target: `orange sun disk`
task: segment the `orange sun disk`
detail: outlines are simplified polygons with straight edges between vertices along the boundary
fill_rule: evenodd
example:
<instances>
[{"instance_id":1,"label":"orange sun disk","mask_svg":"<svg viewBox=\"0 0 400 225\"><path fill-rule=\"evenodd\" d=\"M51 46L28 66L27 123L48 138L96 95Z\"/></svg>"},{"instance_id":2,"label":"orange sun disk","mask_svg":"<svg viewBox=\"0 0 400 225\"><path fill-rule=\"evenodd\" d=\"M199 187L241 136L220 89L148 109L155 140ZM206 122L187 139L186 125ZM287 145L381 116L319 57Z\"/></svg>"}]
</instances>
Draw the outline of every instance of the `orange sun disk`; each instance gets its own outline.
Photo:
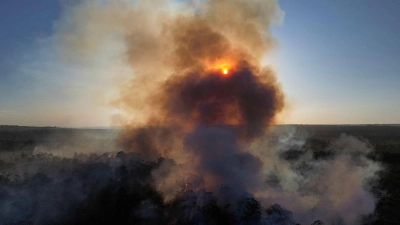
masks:
<instances>
[{"instance_id":1,"label":"orange sun disk","mask_svg":"<svg viewBox=\"0 0 400 225\"><path fill-rule=\"evenodd\" d=\"M232 62L215 62L217 63L209 64L211 65L207 68L214 72L220 75L221 76L226 77L230 76L231 73L233 68L235 68L235 64Z\"/></svg>"}]
</instances>

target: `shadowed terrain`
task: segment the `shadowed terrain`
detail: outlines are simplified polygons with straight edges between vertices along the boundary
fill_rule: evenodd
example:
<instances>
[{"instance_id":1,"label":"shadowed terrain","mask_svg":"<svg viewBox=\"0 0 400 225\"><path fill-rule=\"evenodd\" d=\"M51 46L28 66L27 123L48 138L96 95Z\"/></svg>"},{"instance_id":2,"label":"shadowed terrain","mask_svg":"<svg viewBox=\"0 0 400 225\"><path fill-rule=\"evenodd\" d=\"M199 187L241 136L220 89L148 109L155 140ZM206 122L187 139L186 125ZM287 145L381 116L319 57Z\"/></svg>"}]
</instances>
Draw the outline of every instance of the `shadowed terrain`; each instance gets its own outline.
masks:
<instances>
[{"instance_id":1,"label":"shadowed terrain","mask_svg":"<svg viewBox=\"0 0 400 225\"><path fill-rule=\"evenodd\" d=\"M160 158L154 161L143 161L137 153L122 153L113 143L120 129L73 129L69 128L0 126L1 162L0 197L3 203L9 200L10 204L2 204L2 213L0 219L4 224L85 224L89 223L106 224L127 224L131 223L142 224L256 224L267 221L273 224L296 224L291 213L278 205L273 205L269 208L263 208L254 196L250 194L239 199L236 206L218 204L214 193L193 189L190 183L182 182L174 200L166 204L163 200L163 196L153 188L151 174L165 164L176 164L172 159ZM308 135L305 146L313 151L313 158L328 159L333 153L326 150L329 143L344 134L355 136L368 142L373 146L374 150L368 157L382 162L384 168L380 173L380 179L371 186L375 195L379 199L375 214L364 218L365 224L397 224L400 220L397 211L400 205L399 179L400 165L400 125L285 125L273 127L277 130L295 126L298 132ZM304 153L294 149L282 153L281 157L288 161L294 161ZM269 182L273 183L274 179L270 177Z\"/></svg>"}]
</instances>

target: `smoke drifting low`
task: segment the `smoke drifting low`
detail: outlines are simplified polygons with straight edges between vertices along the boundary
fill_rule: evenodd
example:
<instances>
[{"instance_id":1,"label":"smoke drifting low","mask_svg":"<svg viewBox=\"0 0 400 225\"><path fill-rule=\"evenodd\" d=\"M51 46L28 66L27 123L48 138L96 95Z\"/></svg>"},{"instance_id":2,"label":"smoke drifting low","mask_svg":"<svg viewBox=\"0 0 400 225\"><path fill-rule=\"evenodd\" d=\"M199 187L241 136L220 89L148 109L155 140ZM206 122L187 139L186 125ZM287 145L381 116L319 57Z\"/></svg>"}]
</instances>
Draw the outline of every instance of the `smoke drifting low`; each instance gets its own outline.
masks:
<instances>
[{"instance_id":1,"label":"smoke drifting low","mask_svg":"<svg viewBox=\"0 0 400 225\"><path fill-rule=\"evenodd\" d=\"M224 127L200 126L185 137L184 145L193 156L186 164L178 164L176 160L161 157L153 161L144 161L141 152L122 152L97 155L76 154L70 158L64 158L50 154L23 155L15 155L6 161L0 161L0 168L2 172L0 176L0 220L2 224L86 224L90 223L105 224L200 224L325 224L361 224L363 219L374 211L376 199L369 191L368 184L375 181L380 165L367 157L372 151L367 142L345 135L333 142L319 154L307 145L306 135L290 127L276 127L269 135L258 139L250 145L240 144L235 135Z\"/></svg>"},{"instance_id":2,"label":"smoke drifting low","mask_svg":"<svg viewBox=\"0 0 400 225\"><path fill-rule=\"evenodd\" d=\"M111 104L122 112L119 120L125 127L117 141L121 152L116 155L91 156L82 161L66 160L64 166L80 164L65 173L61 170L50 183L51 190L56 190L58 180L63 183L77 185L78 198L64 207L82 210L84 214L74 212L71 221L92 222L99 212L110 213L109 222L118 217L118 222L172 224L294 224L321 224L320 220L333 224L357 224L362 222L363 217L374 212L375 198L368 190L368 182L372 182L380 168L379 164L367 158L372 149L366 143L351 137L343 136L329 147L325 158L316 157L311 149L306 145L306 138L294 130L270 129L285 106L284 95L272 69L260 66L262 59L275 44L269 29L273 23L279 22L281 13L275 1L242 0L172 1L83 1L66 9L63 22L59 24L59 40L64 44L67 56L83 55L90 57L107 42L117 42L125 44L121 58L132 69L132 79L119 88L119 95ZM38 221L52 221L57 217L43 219L27 214L23 219ZM4 198L12 202L19 202L10 191ZM23 182L40 182L34 179ZM94 184L98 185L96 189L91 190Z\"/></svg>"}]
</instances>

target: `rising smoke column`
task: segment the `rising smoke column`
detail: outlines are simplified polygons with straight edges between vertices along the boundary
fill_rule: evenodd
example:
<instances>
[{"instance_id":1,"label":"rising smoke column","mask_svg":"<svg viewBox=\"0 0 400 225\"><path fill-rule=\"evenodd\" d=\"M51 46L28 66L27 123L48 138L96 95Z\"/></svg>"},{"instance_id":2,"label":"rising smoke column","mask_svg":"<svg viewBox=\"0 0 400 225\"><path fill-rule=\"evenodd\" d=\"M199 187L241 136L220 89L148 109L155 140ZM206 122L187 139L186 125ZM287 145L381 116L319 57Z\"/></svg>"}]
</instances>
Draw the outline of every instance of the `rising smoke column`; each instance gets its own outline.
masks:
<instances>
[{"instance_id":1,"label":"rising smoke column","mask_svg":"<svg viewBox=\"0 0 400 225\"><path fill-rule=\"evenodd\" d=\"M250 187L259 187L262 182L260 175L262 162L258 157L251 154L242 146L265 134L268 127L275 122L277 114L284 109L284 96L271 69L260 67L260 61L274 41L264 33L275 15L276 6L274 2L210 1L196 7L199 13L194 12L186 15L176 15L170 18L168 22L163 24L162 42L166 42L166 49L170 54L164 59L165 65L172 73L159 82L150 78L143 78L148 82L154 83L154 89L137 88L145 93L145 100L149 115L141 124L129 128L121 135L120 143L124 149L139 152L144 158L152 159L162 156L182 159L183 163L193 162L188 164L187 172L198 176L204 182L198 187L216 192L223 186L230 186L236 192L241 194L250 191ZM137 85L144 84L135 79L134 84L123 92L122 104L129 105L126 95L136 97ZM226 125L238 125L237 129ZM267 12L259 9L269 9L271 14Z\"/></svg>"},{"instance_id":2,"label":"rising smoke column","mask_svg":"<svg viewBox=\"0 0 400 225\"><path fill-rule=\"evenodd\" d=\"M224 68L233 68L241 62L245 62L250 66L260 70L260 62L267 52L276 44L269 30L273 23L280 22L280 11L275 1L246 1L242 0L226 1L167 1L163 0L141 1L94 1L82 1L76 5L69 6L64 14L64 23L58 23L58 38L65 47L66 56L73 59L78 58L89 58L113 46L119 47L123 45L120 60L124 60L130 67L133 75L131 82L124 82L124 88L121 88L118 100L114 101L115 106L129 116L131 120L126 122L134 125L148 124L150 119L160 119L160 112L155 110L155 104L150 104L149 100L158 92L165 81L175 74L183 75L189 72L202 73ZM256 75L267 74L273 78L273 72L260 72L252 70ZM274 79L269 79L271 83L275 83Z\"/></svg>"},{"instance_id":3,"label":"rising smoke column","mask_svg":"<svg viewBox=\"0 0 400 225\"><path fill-rule=\"evenodd\" d=\"M133 120L134 125L133 135L125 134L121 138L129 141L128 145L138 143L143 141L131 141L140 133L141 137L152 138L159 137L159 135L146 135L144 130L156 127L173 127L175 133L179 130L180 139L184 138L182 134L191 130L198 125L235 124L246 125L245 131L240 134L241 139L251 139L263 134L266 128L275 121L277 113L283 110L284 102L283 94L272 70L260 67L260 60L275 43L268 30L272 22L278 18L278 7L274 1L207 1L205 2L185 2L189 5L178 6L186 9L189 13L168 13L164 12L157 15L163 18L160 27L161 33L149 38L153 43L142 43L141 37L147 34L127 39L128 47L127 56L137 74L128 88L123 89L120 100L116 102L119 107L132 112L139 119ZM156 64L143 63L143 58L139 59L141 51L135 51L144 46L148 46L154 56L146 56ZM158 143L150 140L145 143Z\"/></svg>"}]
</instances>

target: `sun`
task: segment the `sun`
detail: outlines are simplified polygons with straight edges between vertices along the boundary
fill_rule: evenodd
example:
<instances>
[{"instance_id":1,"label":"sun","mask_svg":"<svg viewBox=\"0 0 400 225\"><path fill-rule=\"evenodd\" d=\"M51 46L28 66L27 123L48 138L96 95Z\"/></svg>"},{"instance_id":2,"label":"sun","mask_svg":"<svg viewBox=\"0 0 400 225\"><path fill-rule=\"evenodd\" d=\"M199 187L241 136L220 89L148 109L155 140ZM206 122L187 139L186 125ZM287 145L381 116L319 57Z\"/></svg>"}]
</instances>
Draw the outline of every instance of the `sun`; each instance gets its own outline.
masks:
<instances>
[{"instance_id":1,"label":"sun","mask_svg":"<svg viewBox=\"0 0 400 225\"><path fill-rule=\"evenodd\" d=\"M215 62L214 62L208 66L209 69L214 72L223 77L227 77L231 75L234 70L235 66L235 63L227 60L221 61L223 60Z\"/></svg>"}]
</instances>

